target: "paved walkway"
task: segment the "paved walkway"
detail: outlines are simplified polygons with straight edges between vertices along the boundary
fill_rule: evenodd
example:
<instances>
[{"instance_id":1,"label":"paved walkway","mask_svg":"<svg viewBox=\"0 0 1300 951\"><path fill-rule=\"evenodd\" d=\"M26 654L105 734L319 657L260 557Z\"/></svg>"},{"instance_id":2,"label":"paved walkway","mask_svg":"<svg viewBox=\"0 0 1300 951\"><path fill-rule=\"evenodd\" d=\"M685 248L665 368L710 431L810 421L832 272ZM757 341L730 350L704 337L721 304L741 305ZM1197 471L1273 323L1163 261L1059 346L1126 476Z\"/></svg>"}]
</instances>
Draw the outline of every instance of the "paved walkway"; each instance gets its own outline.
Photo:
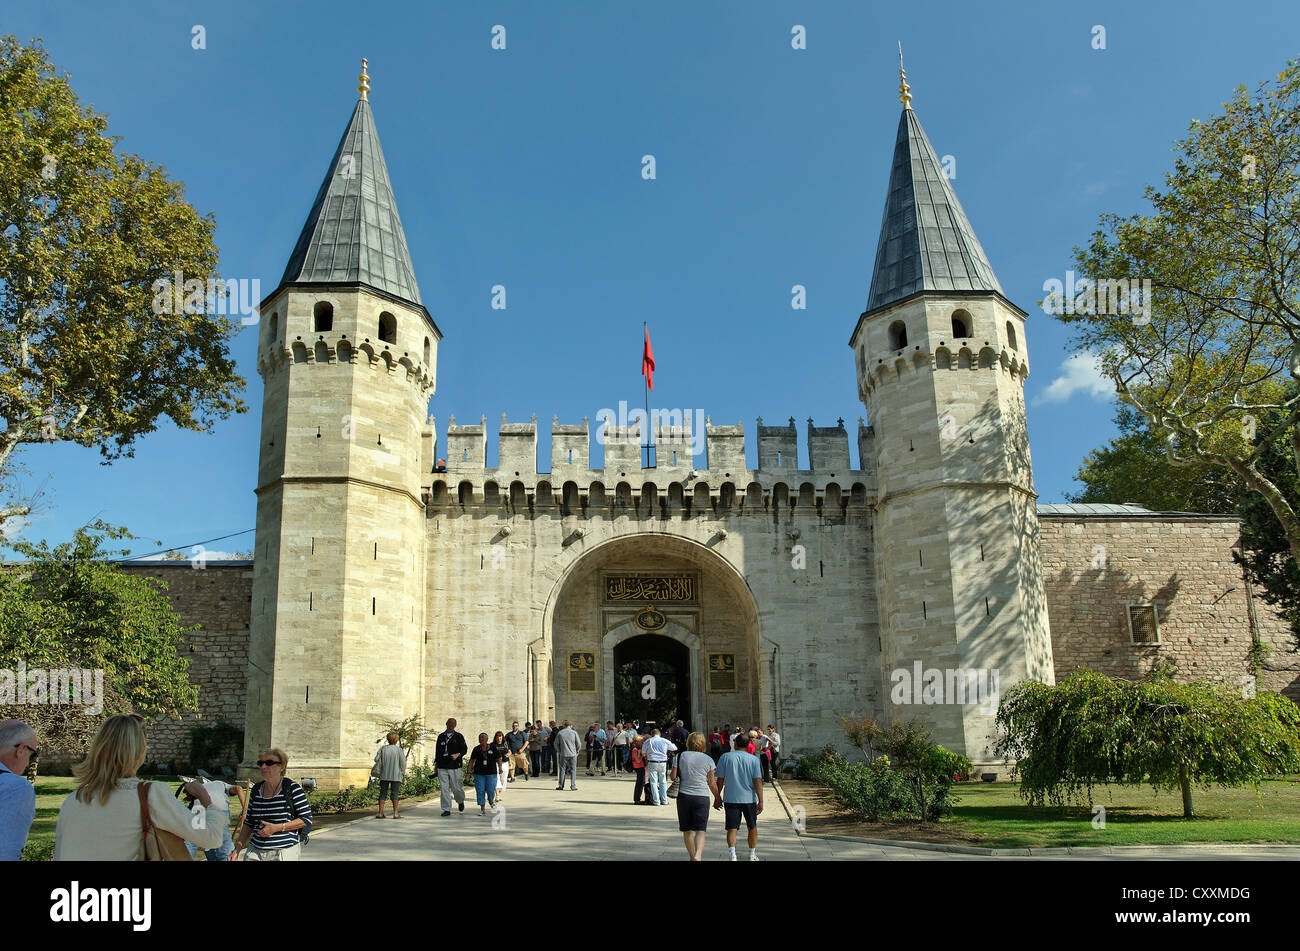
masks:
<instances>
[{"instance_id":1,"label":"paved walkway","mask_svg":"<svg viewBox=\"0 0 1300 951\"><path fill-rule=\"evenodd\" d=\"M466 811L442 818L438 797L403 807L403 820L367 818L316 833L302 856L307 861L408 860L687 860L677 823L675 803L660 807L635 806L631 801L634 780L628 776L587 777L580 772L577 791L557 791L552 777L509 783L502 798L503 813L480 818L472 789L466 789ZM765 791L765 810L759 818L759 855L762 860L1006 861L1008 857L964 854L798 835L781 801L770 785ZM1037 852L1017 860L1201 860L1300 859L1300 847L1159 847L1067 854ZM705 861L728 859L721 811L710 812ZM747 860L743 825L736 849L740 860Z\"/></svg>"}]
</instances>

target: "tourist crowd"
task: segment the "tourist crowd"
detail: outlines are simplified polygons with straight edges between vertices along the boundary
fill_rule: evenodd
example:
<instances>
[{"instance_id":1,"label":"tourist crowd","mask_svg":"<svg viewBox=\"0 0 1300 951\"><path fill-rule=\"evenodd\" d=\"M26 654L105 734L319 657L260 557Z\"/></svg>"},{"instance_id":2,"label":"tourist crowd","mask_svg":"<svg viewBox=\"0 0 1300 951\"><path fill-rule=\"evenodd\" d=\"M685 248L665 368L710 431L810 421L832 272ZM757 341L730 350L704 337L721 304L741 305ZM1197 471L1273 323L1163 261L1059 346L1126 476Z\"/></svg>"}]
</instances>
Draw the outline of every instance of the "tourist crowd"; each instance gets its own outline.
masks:
<instances>
[{"instance_id":1,"label":"tourist crowd","mask_svg":"<svg viewBox=\"0 0 1300 951\"><path fill-rule=\"evenodd\" d=\"M664 729L637 721L592 723L581 737L570 721L512 723L510 731L480 732L472 749L451 718L436 739L434 751L443 818L465 810L465 781L468 768L481 817L502 801L506 784L549 776L558 779L556 791L577 790L578 762L585 750L585 775L629 774L635 778L631 800L639 805L664 806L675 797L680 831L691 860L702 860L710 808L723 812L730 859L736 860L736 838L742 819L747 827L750 860L757 860L757 816L763 811L763 787L775 775L782 741L774 726L732 729L730 724L705 732L688 732L681 719ZM249 788L212 779L186 781L174 795L168 785L135 778L146 759L147 739L143 717L119 714L104 721L85 759L73 769L78 786L61 805L55 831L54 860L185 859L181 845L193 856L200 847L208 860L284 861L298 859L313 824L311 811L304 788L288 776L289 757L282 748L260 750L256 763L261 779ZM35 731L21 720L0 721L0 860L20 860L35 813L35 791L24 775L39 752ZM385 802L392 802L392 817L402 819L398 805L407 762L397 733L389 733L370 773L379 784L378 818L385 818ZM239 798L243 809L237 832L232 836L230 799Z\"/></svg>"}]
</instances>

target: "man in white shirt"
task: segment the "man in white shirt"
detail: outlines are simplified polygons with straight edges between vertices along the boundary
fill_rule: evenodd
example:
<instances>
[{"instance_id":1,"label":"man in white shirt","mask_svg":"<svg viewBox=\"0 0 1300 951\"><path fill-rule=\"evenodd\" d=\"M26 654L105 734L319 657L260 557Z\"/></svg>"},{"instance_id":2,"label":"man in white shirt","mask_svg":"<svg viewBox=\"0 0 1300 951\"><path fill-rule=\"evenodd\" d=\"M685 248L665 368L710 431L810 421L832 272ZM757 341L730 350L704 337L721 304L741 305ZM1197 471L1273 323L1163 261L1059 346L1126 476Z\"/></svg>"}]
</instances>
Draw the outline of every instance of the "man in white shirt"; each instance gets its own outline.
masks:
<instances>
[{"instance_id":1,"label":"man in white shirt","mask_svg":"<svg viewBox=\"0 0 1300 951\"><path fill-rule=\"evenodd\" d=\"M652 804L660 806L667 805L667 764L668 754L677 750L676 745L660 735L660 731L656 727L650 737L643 742L642 751L647 763L646 770L646 777Z\"/></svg>"},{"instance_id":2,"label":"man in white shirt","mask_svg":"<svg viewBox=\"0 0 1300 951\"><path fill-rule=\"evenodd\" d=\"M624 771L628 769L627 765L630 748L630 743L634 737L629 725L618 723L617 732L614 739L615 757L614 766L616 771Z\"/></svg>"}]
</instances>

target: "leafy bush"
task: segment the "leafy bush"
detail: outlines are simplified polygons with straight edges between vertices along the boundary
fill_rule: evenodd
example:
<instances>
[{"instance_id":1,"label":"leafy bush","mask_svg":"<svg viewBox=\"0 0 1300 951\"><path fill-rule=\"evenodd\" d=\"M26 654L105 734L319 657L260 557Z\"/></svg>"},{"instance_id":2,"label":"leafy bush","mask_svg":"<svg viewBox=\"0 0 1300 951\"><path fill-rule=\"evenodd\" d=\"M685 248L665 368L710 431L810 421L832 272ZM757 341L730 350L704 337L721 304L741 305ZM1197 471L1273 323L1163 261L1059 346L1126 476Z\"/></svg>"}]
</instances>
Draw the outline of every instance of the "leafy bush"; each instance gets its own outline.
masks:
<instances>
[{"instance_id":1,"label":"leafy bush","mask_svg":"<svg viewBox=\"0 0 1300 951\"><path fill-rule=\"evenodd\" d=\"M350 810L377 804L379 787L377 782L372 782L365 787L360 788L353 786L335 792L314 792L308 796L308 802L314 814L343 813ZM429 794L438 790L436 771L429 766L427 760L423 763L409 768L399 794L401 799L412 798Z\"/></svg>"},{"instance_id":2,"label":"leafy bush","mask_svg":"<svg viewBox=\"0 0 1300 951\"><path fill-rule=\"evenodd\" d=\"M973 769L971 761L965 756L956 753L936 744L930 752L931 761L929 767L934 773L950 777L956 781L965 781L969 779Z\"/></svg>"},{"instance_id":3,"label":"leafy bush","mask_svg":"<svg viewBox=\"0 0 1300 951\"><path fill-rule=\"evenodd\" d=\"M854 815L868 822L913 821L929 822L948 816L952 811L951 791L953 773L943 772L954 767L953 772L959 772L961 757L935 744L917 747L918 753L927 763L921 770L893 764L887 755L879 756L870 763L848 761L831 747L800 759L800 776L826 786ZM967 760L965 767L968 774L971 766Z\"/></svg>"}]
</instances>

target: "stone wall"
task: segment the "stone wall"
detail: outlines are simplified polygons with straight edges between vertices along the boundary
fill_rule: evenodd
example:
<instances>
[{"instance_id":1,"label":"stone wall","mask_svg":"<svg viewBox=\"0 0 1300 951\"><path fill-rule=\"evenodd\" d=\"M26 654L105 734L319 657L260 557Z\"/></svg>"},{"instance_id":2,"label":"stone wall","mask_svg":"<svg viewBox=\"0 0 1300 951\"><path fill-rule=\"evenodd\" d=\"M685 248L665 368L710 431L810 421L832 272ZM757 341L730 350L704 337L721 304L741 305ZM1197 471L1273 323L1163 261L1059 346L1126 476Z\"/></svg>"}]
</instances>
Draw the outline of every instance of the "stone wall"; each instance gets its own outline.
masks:
<instances>
[{"instance_id":1,"label":"stone wall","mask_svg":"<svg viewBox=\"0 0 1300 951\"><path fill-rule=\"evenodd\" d=\"M1236 517L1154 514L1147 516L1039 516L1057 681L1083 665L1107 675L1132 680L1144 676L1161 658L1177 664L1180 680L1208 679L1236 683L1251 673L1247 655L1251 645L1250 600L1253 606L1261 640L1272 649L1258 688L1279 691L1300 703L1300 655L1296 655L1289 625L1258 596L1248 598L1245 580L1230 554L1240 535ZM1159 645L1132 644L1126 605L1155 603L1159 620Z\"/></svg>"}]
</instances>

